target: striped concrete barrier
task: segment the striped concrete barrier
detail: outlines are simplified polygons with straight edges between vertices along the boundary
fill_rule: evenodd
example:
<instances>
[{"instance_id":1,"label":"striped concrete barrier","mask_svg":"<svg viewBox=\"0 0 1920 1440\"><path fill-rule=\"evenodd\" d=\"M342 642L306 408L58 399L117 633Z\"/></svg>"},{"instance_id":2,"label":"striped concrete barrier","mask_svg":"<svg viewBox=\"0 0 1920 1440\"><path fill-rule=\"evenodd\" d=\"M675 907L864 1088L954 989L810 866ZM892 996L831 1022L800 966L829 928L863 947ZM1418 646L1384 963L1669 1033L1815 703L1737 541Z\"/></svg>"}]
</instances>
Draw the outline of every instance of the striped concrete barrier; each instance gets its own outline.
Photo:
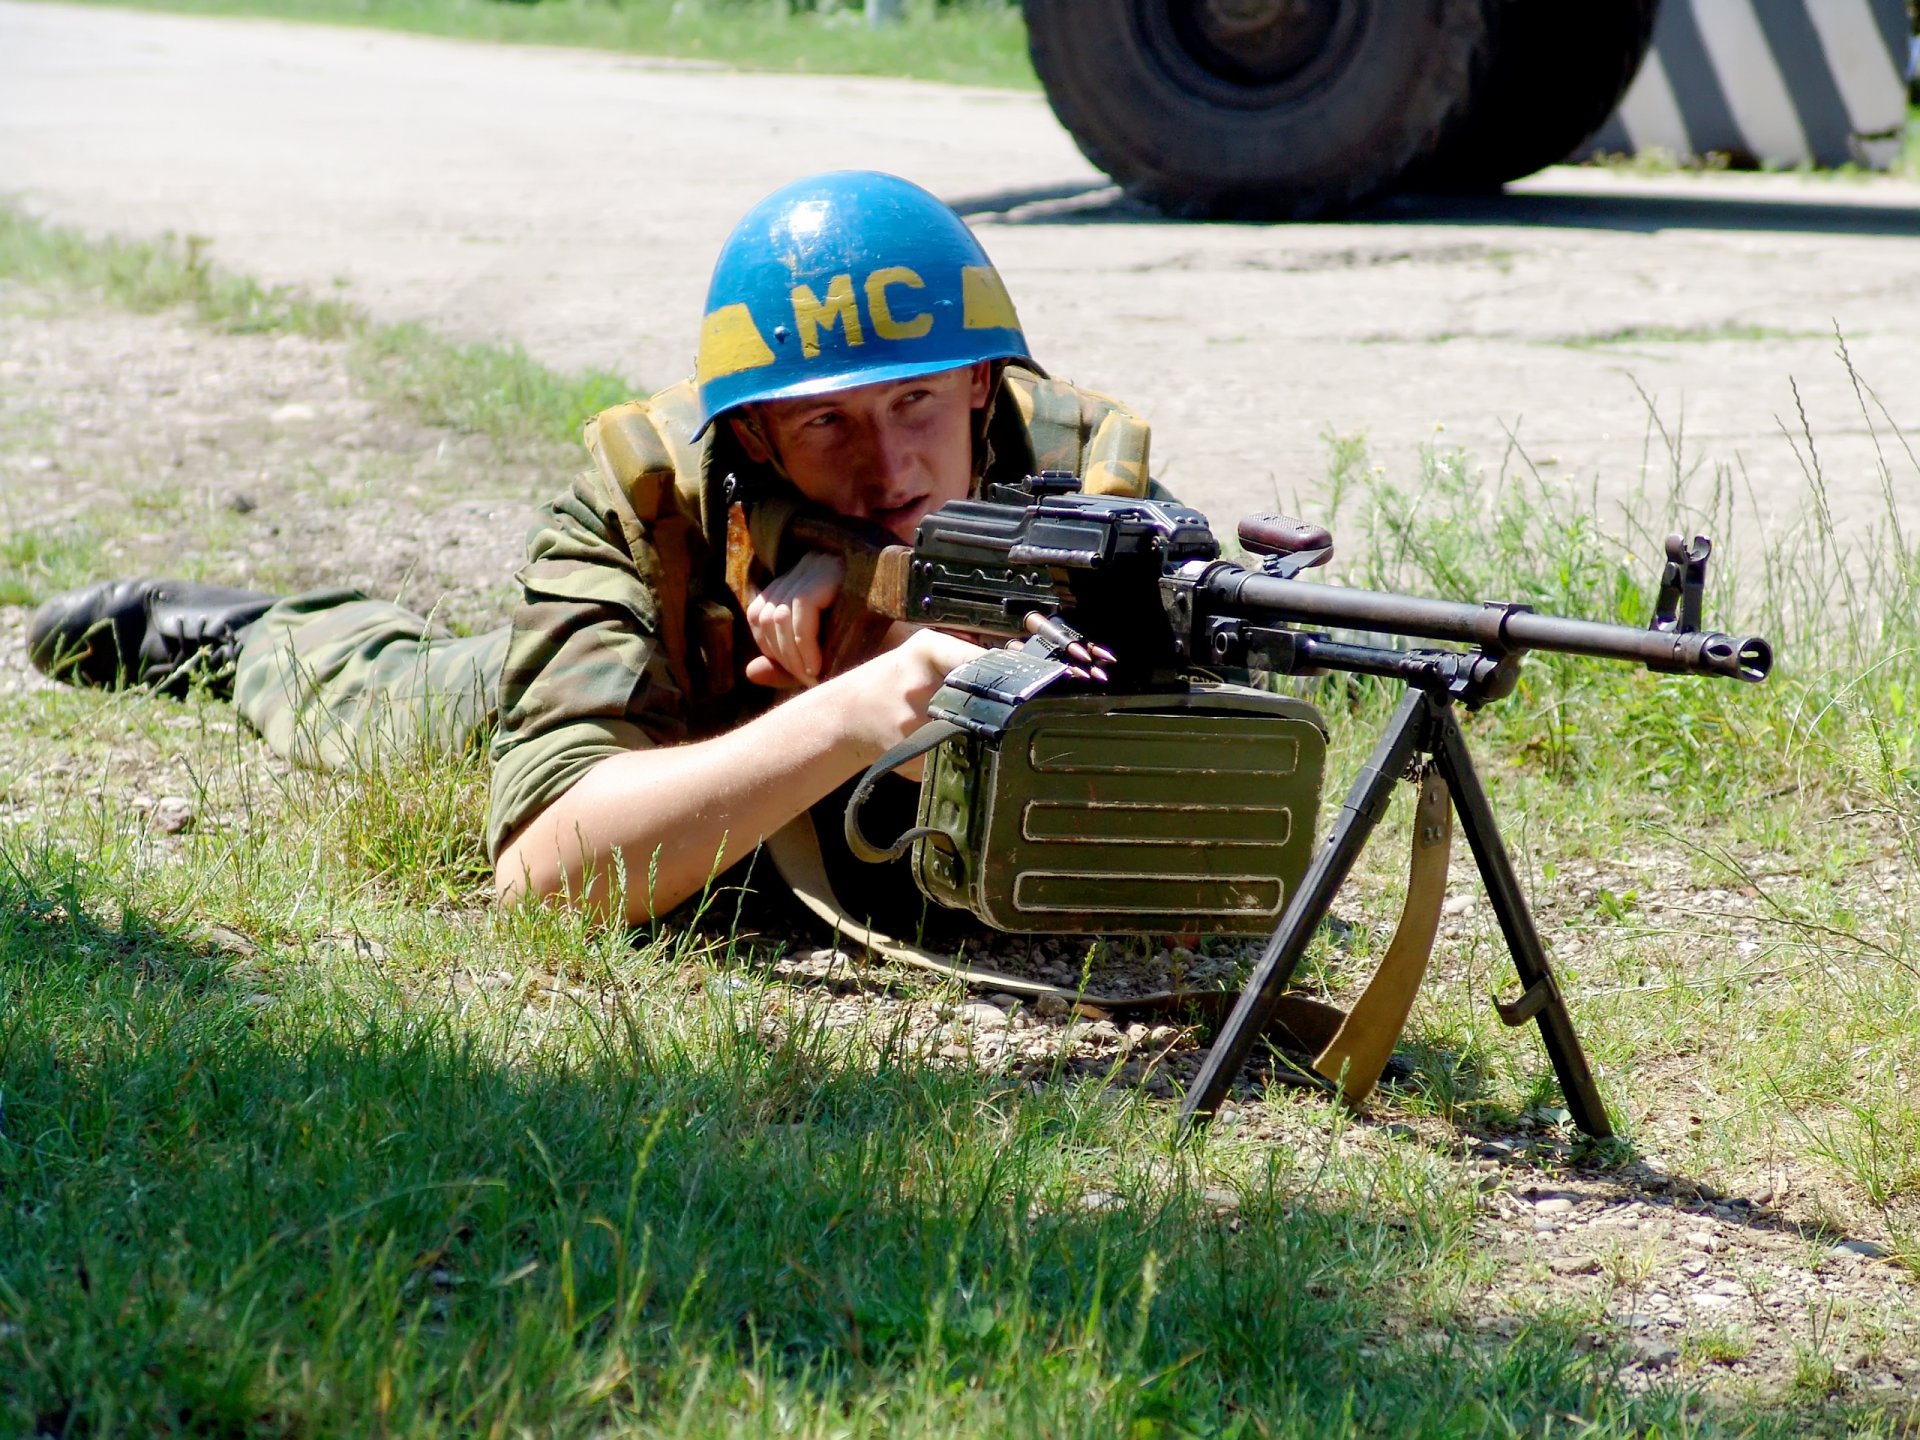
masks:
<instances>
[{"instance_id":1,"label":"striped concrete barrier","mask_svg":"<svg viewBox=\"0 0 1920 1440\"><path fill-rule=\"evenodd\" d=\"M1653 48L1621 104L1583 153L1629 153L1656 148L1686 158L1721 152L1741 163L1887 166L1900 153L1908 100L1905 78L1910 42L1906 0L1662 0Z\"/></svg>"}]
</instances>

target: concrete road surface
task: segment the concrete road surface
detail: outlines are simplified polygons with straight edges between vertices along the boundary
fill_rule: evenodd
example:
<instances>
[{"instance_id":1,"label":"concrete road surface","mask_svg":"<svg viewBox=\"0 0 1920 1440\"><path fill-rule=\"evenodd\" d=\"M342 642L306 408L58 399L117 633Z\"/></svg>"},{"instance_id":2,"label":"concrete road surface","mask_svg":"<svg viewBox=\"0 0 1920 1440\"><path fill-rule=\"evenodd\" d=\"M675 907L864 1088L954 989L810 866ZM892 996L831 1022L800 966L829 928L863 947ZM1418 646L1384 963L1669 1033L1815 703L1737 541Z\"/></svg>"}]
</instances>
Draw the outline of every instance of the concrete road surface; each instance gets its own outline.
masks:
<instances>
[{"instance_id":1,"label":"concrete road surface","mask_svg":"<svg viewBox=\"0 0 1920 1440\"><path fill-rule=\"evenodd\" d=\"M261 21L200 19L0 0L0 196L90 232L203 234L219 262L267 280L342 290L380 317L419 319L460 337L516 340L555 366L609 366L650 387L687 373L707 271L729 223L760 194L801 173L846 165L888 168L925 184L967 213L1005 273L1038 354L1057 373L1128 398L1154 420L1158 473L1221 522L1280 498L1314 507L1327 469L1323 434L1364 432L1389 474L1412 476L1420 444L1457 443L1496 475L1512 434L1548 474L1614 498L1665 484L1674 461L1650 430L1649 402L1670 432L1684 431L1682 468L1727 466L1770 524L1804 500L1807 482L1780 425L1798 428L1790 380L1798 380L1837 514L1856 528L1883 512L1874 448L1831 337L1843 330L1858 369L1920 445L1920 186L1900 181L1547 172L1496 198L1398 201L1360 222L1280 227L1166 223L1127 205L1081 157L1038 96L866 79L772 76L597 53L495 46ZM1893 480L1908 521L1920 526L1920 471L1893 446Z\"/></svg>"}]
</instances>

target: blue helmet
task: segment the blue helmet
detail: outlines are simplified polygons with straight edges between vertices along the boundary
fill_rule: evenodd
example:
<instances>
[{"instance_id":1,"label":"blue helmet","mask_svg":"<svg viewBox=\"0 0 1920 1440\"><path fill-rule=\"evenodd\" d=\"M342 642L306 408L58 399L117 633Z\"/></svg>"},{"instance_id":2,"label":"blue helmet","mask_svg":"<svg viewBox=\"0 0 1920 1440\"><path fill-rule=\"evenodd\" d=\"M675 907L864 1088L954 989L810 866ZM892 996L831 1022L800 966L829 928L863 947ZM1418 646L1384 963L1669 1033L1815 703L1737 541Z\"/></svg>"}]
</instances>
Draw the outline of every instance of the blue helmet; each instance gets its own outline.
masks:
<instances>
[{"instance_id":1,"label":"blue helmet","mask_svg":"<svg viewBox=\"0 0 1920 1440\"><path fill-rule=\"evenodd\" d=\"M696 364L701 434L721 413L753 402L811 395L942 371L985 360L1029 359L1026 341L1007 291L977 239L952 209L916 184L877 171L841 171L803 179L777 190L753 207L733 229L722 248L710 285Z\"/></svg>"}]
</instances>

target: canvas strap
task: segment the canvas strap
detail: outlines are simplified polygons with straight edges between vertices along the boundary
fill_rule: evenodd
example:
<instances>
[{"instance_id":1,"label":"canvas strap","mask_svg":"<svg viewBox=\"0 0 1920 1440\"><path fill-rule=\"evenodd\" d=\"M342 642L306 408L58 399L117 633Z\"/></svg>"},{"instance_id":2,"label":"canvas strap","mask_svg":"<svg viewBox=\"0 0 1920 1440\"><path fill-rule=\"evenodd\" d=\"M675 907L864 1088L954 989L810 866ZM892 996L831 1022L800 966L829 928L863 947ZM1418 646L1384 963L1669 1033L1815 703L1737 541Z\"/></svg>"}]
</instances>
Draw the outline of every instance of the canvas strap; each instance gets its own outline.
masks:
<instances>
[{"instance_id":1,"label":"canvas strap","mask_svg":"<svg viewBox=\"0 0 1920 1440\"><path fill-rule=\"evenodd\" d=\"M950 979L976 989L1009 994L1029 1001L1050 995L1084 1011L1088 1006L1117 1015L1168 1013L1193 1016L1212 1024L1223 1021L1239 997L1237 992L1218 990L1171 990L1124 996L1066 987L944 958L854 920L834 894L810 815L804 813L767 839L765 846L781 878L804 907L831 928L837 940L850 942L889 960ZM1318 1053L1330 1043L1343 1017L1337 1009L1303 995L1284 995L1268 1030L1274 1042L1305 1053Z\"/></svg>"},{"instance_id":2,"label":"canvas strap","mask_svg":"<svg viewBox=\"0 0 1920 1440\"><path fill-rule=\"evenodd\" d=\"M1423 777L1416 808L1408 884L1400 920L1380 964L1326 1047L1315 1057L1314 1071L1335 1086L1350 1105L1359 1107L1373 1091L1405 1026L1415 996L1425 976L1443 904L1451 849L1452 813L1449 789L1438 772L1431 769Z\"/></svg>"}]
</instances>

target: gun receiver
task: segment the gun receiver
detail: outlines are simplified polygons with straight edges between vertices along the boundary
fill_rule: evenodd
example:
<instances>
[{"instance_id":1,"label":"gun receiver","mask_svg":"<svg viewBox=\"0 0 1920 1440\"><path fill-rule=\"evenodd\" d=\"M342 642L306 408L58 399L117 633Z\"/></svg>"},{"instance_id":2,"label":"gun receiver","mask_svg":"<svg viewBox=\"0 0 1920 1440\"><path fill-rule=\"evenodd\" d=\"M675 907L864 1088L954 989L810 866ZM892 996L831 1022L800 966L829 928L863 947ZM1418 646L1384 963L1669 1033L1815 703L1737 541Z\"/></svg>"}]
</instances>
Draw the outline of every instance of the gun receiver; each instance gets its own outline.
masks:
<instances>
[{"instance_id":1,"label":"gun receiver","mask_svg":"<svg viewBox=\"0 0 1920 1440\"><path fill-rule=\"evenodd\" d=\"M846 559L848 572L836 633L853 633L847 619L861 612L1004 637L1027 636L1029 614L1057 617L1117 657L1116 681L1155 684L1192 667L1245 666L1290 674L1328 668L1380 674L1418 684L1424 674L1472 706L1503 697L1514 674L1513 660L1532 649L1639 663L1665 673L1697 672L1758 683L1772 668L1771 646L1759 636L1738 637L1697 628L1709 541L1668 539L1668 563L1651 629L1549 616L1506 601L1472 604L1298 581L1292 577L1331 555L1331 539L1323 528L1283 516L1251 516L1239 527L1243 546L1263 557L1257 569L1225 561L1204 514L1177 502L1072 493L1044 474L1025 486L994 485L986 499L954 501L921 521L913 547L888 544L884 531L812 510L793 509L773 550L828 549ZM1484 664L1470 666L1459 652L1412 651L1393 641L1434 640L1474 647ZM746 576L748 528L741 518L730 536L729 574ZM1313 632L1322 628L1385 637L1385 645L1358 645ZM864 657L830 644L848 662Z\"/></svg>"},{"instance_id":2,"label":"gun receiver","mask_svg":"<svg viewBox=\"0 0 1920 1440\"><path fill-rule=\"evenodd\" d=\"M1328 667L1384 674L1416 683L1425 672L1471 706L1501 697L1514 672L1510 661L1532 649L1635 662L1663 672L1698 672L1757 683L1772 668L1771 646L1764 640L1696 629L1707 542L1701 538L1685 549L1687 605L1678 621L1669 606L1650 629L1539 615L1522 605L1494 601L1480 605L1296 581L1298 569L1324 561L1332 546L1325 530L1283 517L1257 516L1241 525L1243 544L1267 556L1257 570L1223 560L1204 515L1179 503L1051 492L1027 493L1002 485L991 500L953 502L922 521L913 549L902 618L1009 637L1024 634L1027 613L1059 615L1084 636L1114 652L1127 680L1161 678L1190 666L1247 666L1289 673ZM1434 654L1410 668L1406 648L1356 645L1301 631L1324 627L1403 640L1438 640L1473 646L1488 664L1475 668Z\"/></svg>"}]
</instances>

